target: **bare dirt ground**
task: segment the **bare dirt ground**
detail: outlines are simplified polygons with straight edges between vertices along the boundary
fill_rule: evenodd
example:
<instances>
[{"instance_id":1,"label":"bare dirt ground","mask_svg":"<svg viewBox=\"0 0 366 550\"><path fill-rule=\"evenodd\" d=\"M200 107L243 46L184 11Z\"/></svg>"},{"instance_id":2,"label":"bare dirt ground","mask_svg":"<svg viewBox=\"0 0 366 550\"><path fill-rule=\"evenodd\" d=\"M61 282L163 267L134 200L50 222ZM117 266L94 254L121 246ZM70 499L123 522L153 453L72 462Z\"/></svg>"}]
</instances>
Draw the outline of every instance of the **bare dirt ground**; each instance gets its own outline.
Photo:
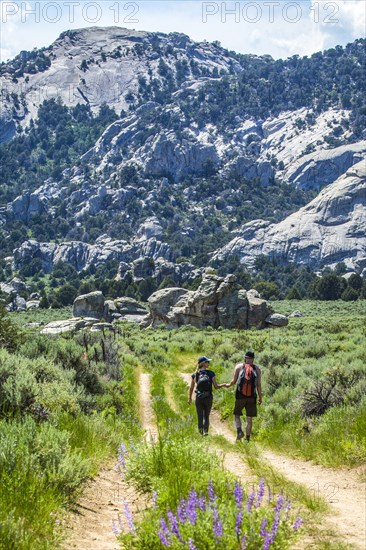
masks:
<instances>
[{"instance_id":1,"label":"bare dirt ground","mask_svg":"<svg viewBox=\"0 0 366 550\"><path fill-rule=\"evenodd\" d=\"M124 502L127 502L133 515L145 508L145 503L140 495L136 494L132 486L123 481L114 464L102 469L96 477L88 482L74 512L68 516L63 550L119 550L120 546L112 529L112 522L117 522L119 515L127 530L124 511Z\"/></svg>"},{"instance_id":2,"label":"bare dirt ground","mask_svg":"<svg viewBox=\"0 0 366 550\"><path fill-rule=\"evenodd\" d=\"M314 497L322 497L329 505L331 510L327 517L327 524L341 534L343 539L356 548L365 550L366 546L366 483L359 478L353 471L344 469L337 471L304 461L283 456L268 450L262 450L262 456L277 471L284 475L289 479L305 486L313 493Z\"/></svg>"},{"instance_id":3,"label":"bare dirt ground","mask_svg":"<svg viewBox=\"0 0 366 550\"><path fill-rule=\"evenodd\" d=\"M156 441L158 437L158 431L156 426L155 417L151 401L150 382L151 375L147 373L140 373L140 417L142 422L142 426L145 432L145 438L147 441L151 440Z\"/></svg>"}]
</instances>

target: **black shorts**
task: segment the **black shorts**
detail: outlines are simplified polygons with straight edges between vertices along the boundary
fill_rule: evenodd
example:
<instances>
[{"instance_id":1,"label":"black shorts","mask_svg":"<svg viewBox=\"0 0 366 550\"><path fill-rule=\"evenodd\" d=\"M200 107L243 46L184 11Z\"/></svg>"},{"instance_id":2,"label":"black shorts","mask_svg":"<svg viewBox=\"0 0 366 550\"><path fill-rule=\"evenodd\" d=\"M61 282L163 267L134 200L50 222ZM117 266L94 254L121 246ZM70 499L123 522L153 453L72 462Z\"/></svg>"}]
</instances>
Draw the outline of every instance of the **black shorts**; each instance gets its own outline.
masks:
<instances>
[{"instance_id":1,"label":"black shorts","mask_svg":"<svg viewBox=\"0 0 366 550\"><path fill-rule=\"evenodd\" d=\"M243 397L245 398L236 399L234 409L234 415L239 416L243 416L243 410L245 407L246 416L251 417L257 417L257 397Z\"/></svg>"}]
</instances>

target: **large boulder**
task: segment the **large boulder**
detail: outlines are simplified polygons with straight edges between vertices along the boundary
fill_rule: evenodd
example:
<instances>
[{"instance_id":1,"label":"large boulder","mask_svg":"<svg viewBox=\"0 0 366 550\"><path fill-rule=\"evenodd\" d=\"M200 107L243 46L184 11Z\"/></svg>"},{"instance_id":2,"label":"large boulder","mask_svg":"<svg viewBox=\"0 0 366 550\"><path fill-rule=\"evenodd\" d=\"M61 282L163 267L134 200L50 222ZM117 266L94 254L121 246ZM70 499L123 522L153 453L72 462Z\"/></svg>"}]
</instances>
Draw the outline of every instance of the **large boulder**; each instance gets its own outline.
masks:
<instances>
[{"instance_id":1,"label":"large boulder","mask_svg":"<svg viewBox=\"0 0 366 550\"><path fill-rule=\"evenodd\" d=\"M148 303L150 310L148 321L148 324L152 326L157 326L167 323L167 316L171 309L177 302L180 298L189 292L182 288L177 288L173 287L159 290L152 294L148 299Z\"/></svg>"},{"instance_id":2,"label":"large boulder","mask_svg":"<svg viewBox=\"0 0 366 550\"><path fill-rule=\"evenodd\" d=\"M99 319L102 319L105 313L104 302L105 304L104 297L101 291L97 291L87 294L78 296L75 300L73 306L73 317L91 317Z\"/></svg>"},{"instance_id":3,"label":"large boulder","mask_svg":"<svg viewBox=\"0 0 366 550\"><path fill-rule=\"evenodd\" d=\"M148 301L150 309L150 313L145 322L146 326L157 326L163 324L168 328L178 328L185 325L190 325L200 328L210 326L214 328L222 327L233 329L247 329L252 327L261 328L266 326L265 320L273 311L266 301L247 292L238 284L235 276L229 275L224 278L212 274L206 273L199 288L195 292L177 288L170 288L158 291L151 295Z\"/></svg>"}]
</instances>

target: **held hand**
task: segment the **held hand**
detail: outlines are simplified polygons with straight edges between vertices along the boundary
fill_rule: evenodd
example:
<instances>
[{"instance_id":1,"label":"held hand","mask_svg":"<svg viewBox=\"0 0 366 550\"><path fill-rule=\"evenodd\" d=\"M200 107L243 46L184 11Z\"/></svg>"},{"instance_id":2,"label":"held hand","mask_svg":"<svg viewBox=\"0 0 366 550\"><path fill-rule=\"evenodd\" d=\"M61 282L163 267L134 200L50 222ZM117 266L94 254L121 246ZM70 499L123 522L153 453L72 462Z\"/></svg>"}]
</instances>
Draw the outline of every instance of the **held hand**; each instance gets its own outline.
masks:
<instances>
[{"instance_id":1,"label":"held hand","mask_svg":"<svg viewBox=\"0 0 366 550\"><path fill-rule=\"evenodd\" d=\"M230 388L230 383L226 383L225 386L226 388Z\"/></svg>"},{"instance_id":2,"label":"held hand","mask_svg":"<svg viewBox=\"0 0 366 550\"><path fill-rule=\"evenodd\" d=\"M258 397L258 404L261 405L262 403L262 397Z\"/></svg>"},{"instance_id":3,"label":"held hand","mask_svg":"<svg viewBox=\"0 0 366 550\"><path fill-rule=\"evenodd\" d=\"M189 406L192 402L192 399L190 398L188 398L188 404Z\"/></svg>"}]
</instances>

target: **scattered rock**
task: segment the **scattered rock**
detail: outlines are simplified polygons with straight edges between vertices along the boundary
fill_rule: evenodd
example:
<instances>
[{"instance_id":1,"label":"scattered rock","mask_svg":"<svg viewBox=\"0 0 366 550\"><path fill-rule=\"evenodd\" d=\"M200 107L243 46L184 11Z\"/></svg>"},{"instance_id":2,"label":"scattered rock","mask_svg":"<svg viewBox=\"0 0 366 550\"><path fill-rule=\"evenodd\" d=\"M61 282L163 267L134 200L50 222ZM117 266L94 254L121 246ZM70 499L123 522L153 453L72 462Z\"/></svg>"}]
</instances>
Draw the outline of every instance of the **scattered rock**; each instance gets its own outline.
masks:
<instances>
[{"instance_id":1,"label":"scattered rock","mask_svg":"<svg viewBox=\"0 0 366 550\"><path fill-rule=\"evenodd\" d=\"M292 312L289 316L290 317L303 317L303 313L302 313L298 310L296 310Z\"/></svg>"},{"instance_id":2,"label":"scattered rock","mask_svg":"<svg viewBox=\"0 0 366 550\"><path fill-rule=\"evenodd\" d=\"M273 326L279 326L279 327L288 325L288 318L284 315L276 313L273 313L266 317L265 322Z\"/></svg>"}]
</instances>

